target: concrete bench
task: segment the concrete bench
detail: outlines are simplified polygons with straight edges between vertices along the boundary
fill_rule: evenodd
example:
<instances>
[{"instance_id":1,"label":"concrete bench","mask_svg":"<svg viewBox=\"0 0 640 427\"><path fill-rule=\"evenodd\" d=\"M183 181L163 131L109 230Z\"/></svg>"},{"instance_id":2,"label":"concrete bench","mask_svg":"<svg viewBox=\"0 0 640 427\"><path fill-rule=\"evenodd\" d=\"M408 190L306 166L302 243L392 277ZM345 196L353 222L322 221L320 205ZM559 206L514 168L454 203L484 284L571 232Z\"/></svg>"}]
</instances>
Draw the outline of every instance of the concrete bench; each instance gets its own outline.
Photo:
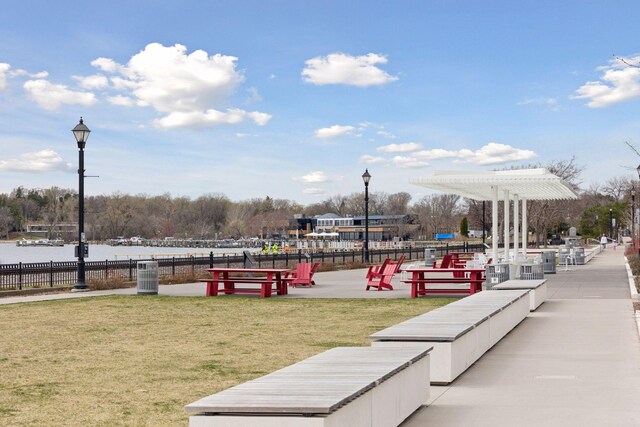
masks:
<instances>
[{"instance_id":1,"label":"concrete bench","mask_svg":"<svg viewBox=\"0 0 640 427\"><path fill-rule=\"evenodd\" d=\"M547 297L547 287L545 279L540 279L538 280L508 280L497 285L494 285L493 290L521 290L526 289L530 290L529 297L530 307L530 311L535 311L540 305L546 301Z\"/></svg>"},{"instance_id":2,"label":"concrete bench","mask_svg":"<svg viewBox=\"0 0 640 427\"><path fill-rule=\"evenodd\" d=\"M381 347L340 347L332 349L257 379L230 388L187 405L184 410L191 414L189 426L194 427L214 426L235 427L290 427L397 426L429 399L429 354L432 347L422 344L397 349Z\"/></svg>"},{"instance_id":3,"label":"concrete bench","mask_svg":"<svg viewBox=\"0 0 640 427\"><path fill-rule=\"evenodd\" d=\"M447 384L453 381L518 324L529 314L528 290L482 291L450 304L370 335L373 347L392 347L396 348L421 342L433 347L431 354L430 380L431 384Z\"/></svg>"}]
</instances>

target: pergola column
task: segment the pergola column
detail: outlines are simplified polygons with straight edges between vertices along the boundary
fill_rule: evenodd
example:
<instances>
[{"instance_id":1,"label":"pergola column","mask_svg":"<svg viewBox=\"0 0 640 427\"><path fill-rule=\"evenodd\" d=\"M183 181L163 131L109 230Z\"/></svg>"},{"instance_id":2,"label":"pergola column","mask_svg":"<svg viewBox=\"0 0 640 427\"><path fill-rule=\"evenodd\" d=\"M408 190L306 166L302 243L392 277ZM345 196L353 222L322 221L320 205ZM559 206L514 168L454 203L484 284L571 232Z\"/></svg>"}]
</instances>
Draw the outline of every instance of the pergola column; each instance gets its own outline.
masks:
<instances>
[{"instance_id":1,"label":"pergola column","mask_svg":"<svg viewBox=\"0 0 640 427\"><path fill-rule=\"evenodd\" d=\"M526 203L528 199L524 198L522 200L522 248L523 255L526 259L527 254L528 236L527 210Z\"/></svg>"},{"instance_id":2,"label":"pergola column","mask_svg":"<svg viewBox=\"0 0 640 427\"><path fill-rule=\"evenodd\" d=\"M492 196L492 263L497 265L498 261L498 243L499 239L498 237L499 233L498 228L498 186L491 186Z\"/></svg>"},{"instance_id":3,"label":"pergola column","mask_svg":"<svg viewBox=\"0 0 640 427\"><path fill-rule=\"evenodd\" d=\"M509 191L504 189L504 213L503 218L504 234L504 238L505 262L509 263L510 255L510 206Z\"/></svg>"},{"instance_id":4,"label":"pergola column","mask_svg":"<svg viewBox=\"0 0 640 427\"><path fill-rule=\"evenodd\" d=\"M519 198L518 194L514 194L513 198L514 198L513 220L514 228L514 263L516 270L516 277L519 277Z\"/></svg>"}]
</instances>

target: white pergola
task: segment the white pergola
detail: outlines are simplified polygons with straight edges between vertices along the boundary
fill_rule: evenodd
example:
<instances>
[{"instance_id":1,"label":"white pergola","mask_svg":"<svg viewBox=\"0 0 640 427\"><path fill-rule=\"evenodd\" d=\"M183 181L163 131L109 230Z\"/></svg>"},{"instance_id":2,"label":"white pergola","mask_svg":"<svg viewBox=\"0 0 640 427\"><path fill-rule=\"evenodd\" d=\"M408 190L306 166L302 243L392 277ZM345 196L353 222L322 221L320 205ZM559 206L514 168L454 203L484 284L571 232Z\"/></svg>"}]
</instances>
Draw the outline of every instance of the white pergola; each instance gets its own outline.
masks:
<instances>
[{"instance_id":1,"label":"white pergola","mask_svg":"<svg viewBox=\"0 0 640 427\"><path fill-rule=\"evenodd\" d=\"M505 259L508 263L510 256L510 200L514 202L513 216L515 259L517 263L519 244L519 217L520 201L522 206L522 254L526 257L527 249L527 217L526 204L527 200L556 200L577 199L577 195L565 181L543 168L514 170L470 172L458 171L434 171L432 176L410 180L413 184L480 201L492 200L492 256L494 264L498 262L498 202L501 194L504 201L504 231Z\"/></svg>"}]
</instances>

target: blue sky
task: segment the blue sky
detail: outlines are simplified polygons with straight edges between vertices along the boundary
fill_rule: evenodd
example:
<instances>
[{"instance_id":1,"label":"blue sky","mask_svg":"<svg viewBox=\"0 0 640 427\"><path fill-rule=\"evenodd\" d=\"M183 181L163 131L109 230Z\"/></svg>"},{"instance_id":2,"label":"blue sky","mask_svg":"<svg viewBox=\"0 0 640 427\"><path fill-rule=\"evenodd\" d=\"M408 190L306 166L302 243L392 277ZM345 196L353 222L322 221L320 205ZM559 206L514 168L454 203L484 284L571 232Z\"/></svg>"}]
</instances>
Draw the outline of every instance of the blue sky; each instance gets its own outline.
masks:
<instances>
[{"instance_id":1,"label":"blue sky","mask_svg":"<svg viewBox=\"0 0 640 427\"><path fill-rule=\"evenodd\" d=\"M223 193L233 200L270 196L308 204L335 195L363 191L361 175L367 167L373 176L369 189L391 193L407 190L417 202L426 190L409 184L409 179L431 174L433 170L489 170L574 157L584 167L583 186L633 174L640 159L624 144L625 140L640 146L640 69L626 66L613 55L640 65L637 18L640 8L638 1L324 1L320 2L292 1L115 1L105 2L4 1L0 22L0 192L8 192L16 186L77 188L77 149L71 131L81 115L92 132L84 154L87 173L86 194L122 193L197 197L209 193Z\"/></svg>"}]
</instances>

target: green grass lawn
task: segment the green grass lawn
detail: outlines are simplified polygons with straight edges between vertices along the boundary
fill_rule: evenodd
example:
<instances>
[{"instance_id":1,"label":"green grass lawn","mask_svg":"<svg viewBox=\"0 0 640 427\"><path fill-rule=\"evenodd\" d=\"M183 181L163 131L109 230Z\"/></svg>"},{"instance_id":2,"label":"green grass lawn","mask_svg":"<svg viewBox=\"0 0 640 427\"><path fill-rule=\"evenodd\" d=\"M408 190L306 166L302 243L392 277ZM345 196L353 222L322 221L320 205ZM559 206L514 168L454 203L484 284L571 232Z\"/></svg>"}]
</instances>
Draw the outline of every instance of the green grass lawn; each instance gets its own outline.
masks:
<instances>
[{"instance_id":1,"label":"green grass lawn","mask_svg":"<svg viewBox=\"0 0 640 427\"><path fill-rule=\"evenodd\" d=\"M183 409L184 405L231 386L263 375L333 347L369 345L367 336L376 331L452 301L448 299L287 299L109 296L0 306L0 425L23 426L168 426L187 425L188 418Z\"/></svg>"}]
</instances>

